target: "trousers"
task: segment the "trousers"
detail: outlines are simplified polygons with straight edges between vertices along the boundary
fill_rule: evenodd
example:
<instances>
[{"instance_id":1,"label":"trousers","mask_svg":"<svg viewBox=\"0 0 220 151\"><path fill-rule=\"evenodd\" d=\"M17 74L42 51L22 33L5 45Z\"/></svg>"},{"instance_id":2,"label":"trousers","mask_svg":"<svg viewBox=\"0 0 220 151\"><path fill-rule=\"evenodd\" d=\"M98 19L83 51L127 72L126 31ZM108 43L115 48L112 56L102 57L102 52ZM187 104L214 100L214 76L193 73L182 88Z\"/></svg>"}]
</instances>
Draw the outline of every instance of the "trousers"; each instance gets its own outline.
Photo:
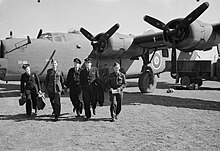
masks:
<instances>
[{"instance_id":1,"label":"trousers","mask_svg":"<svg viewBox=\"0 0 220 151\"><path fill-rule=\"evenodd\" d=\"M58 118L60 116L61 108L61 104L60 100L61 96L61 92L51 93L52 92L48 93L50 100L51 105L54 113L55 114L55 118Z\"/></svg>"}]
</instances>

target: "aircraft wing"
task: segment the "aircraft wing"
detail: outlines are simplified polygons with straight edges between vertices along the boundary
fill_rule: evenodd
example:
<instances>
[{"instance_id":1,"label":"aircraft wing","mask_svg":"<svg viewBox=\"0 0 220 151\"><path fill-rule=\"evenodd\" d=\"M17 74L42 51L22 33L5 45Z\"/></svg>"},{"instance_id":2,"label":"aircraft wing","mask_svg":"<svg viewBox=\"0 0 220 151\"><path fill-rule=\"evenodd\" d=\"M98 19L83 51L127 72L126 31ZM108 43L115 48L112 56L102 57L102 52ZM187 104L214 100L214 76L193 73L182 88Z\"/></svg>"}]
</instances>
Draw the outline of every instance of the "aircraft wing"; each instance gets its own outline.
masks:
<instances>
[{"instance_id":1,"label":"aircraft wing","mask_svg":"<svg viewBox=\"0 0 220 151\"><path fill-rule=\"evenodd\" d=\"M164 49L168 48L169 45L166 44L163 37L163 32L157 32L159 33L146 34L140 35L135 37L134 40L134 44L144 48L148 48L149 49L153 48Z\"/></svg>"}]
</instances>

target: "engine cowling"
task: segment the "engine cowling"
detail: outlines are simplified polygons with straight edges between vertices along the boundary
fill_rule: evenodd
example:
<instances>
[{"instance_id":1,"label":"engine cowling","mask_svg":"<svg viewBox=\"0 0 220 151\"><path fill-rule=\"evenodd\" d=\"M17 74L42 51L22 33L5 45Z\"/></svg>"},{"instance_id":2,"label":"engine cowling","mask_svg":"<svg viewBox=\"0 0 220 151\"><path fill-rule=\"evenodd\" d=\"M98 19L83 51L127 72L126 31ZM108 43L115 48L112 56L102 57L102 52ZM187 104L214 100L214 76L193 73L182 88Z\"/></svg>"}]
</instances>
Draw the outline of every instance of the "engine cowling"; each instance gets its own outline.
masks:
<instances>
[{"instance_id":1,"label":"engine cowling","mask_svg":"<svg viewBox=\"0 0 220 151\"><path fill-rule=\"evenodd\" d=\"M115 34L110 37L112 38L109 38L108 43L107 49L103 51L100 55L103 56L109 57L120 56L126 51L129 49L133 41L133 36L131 35L125 35L117 33L115 33Z\"/></svg>"},{"instance_id":2,"label":"engine cowling","mask_svg":"<svg viewBox=\"0 0 220 151\"><path fill-rule=\"evenodd\" d=\"M207 50L211 48L215 42L216 35L213 32L213 28L211 24L204 23L198 20L197 20L192 23L186 28L184 30L182 33L182 34L178 40L176 40L176 48L182 51L186 52L190 52L196 50ZM167 25L171 28L177 24L180 23L181 19L177 19L168 23ZM164 34L164 38L166 42L171 44L172 42L171 38L165 33Z\"/></svg>"}]
</instances>

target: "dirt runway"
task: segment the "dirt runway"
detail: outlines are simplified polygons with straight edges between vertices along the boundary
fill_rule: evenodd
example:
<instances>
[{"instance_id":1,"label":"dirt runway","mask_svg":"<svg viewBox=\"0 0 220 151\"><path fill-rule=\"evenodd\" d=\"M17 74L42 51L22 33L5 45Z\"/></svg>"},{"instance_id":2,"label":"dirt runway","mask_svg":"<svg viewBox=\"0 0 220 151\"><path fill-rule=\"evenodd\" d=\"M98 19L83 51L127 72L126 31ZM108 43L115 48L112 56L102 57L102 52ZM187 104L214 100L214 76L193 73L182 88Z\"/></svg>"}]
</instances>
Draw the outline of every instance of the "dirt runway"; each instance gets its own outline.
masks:
<instances>
[{"instance_id":1,"label":"dirt runway","mask_svg":"<svg viewBox=\"0 0 220 151\"><path fill-rule=\"evenodd\" d=\"M46 106L44 110L38 111L38 116L27 119L25 115L25 106L18 106L19 82L10 82L7 84L0 82L0 151L14 150L19 151L31 150L32 151L47 151L51 150L64 151L111 151L115 150L120 151L220 151L220 82L214 82L206 81L200 90L177 90L173 93L166 93L167 89L173 86L174 81L168 76L170 75L164 72L158 80L158 86L156 92L149 94L141 94L137 87L137 79L129 80L128 86L125 90L122 111L117 122L110 122L109 99L107 92L105 95L105 103L103 107L97 106L96 115L93 115L90 121L85 121L84 117L76 118L74 113L72 113L72 105L67 94L62 97L62 103L61 116L59 122L54 122L51 114L52 110L48 98L45 99Z\"/></svg>"}]
</instances>

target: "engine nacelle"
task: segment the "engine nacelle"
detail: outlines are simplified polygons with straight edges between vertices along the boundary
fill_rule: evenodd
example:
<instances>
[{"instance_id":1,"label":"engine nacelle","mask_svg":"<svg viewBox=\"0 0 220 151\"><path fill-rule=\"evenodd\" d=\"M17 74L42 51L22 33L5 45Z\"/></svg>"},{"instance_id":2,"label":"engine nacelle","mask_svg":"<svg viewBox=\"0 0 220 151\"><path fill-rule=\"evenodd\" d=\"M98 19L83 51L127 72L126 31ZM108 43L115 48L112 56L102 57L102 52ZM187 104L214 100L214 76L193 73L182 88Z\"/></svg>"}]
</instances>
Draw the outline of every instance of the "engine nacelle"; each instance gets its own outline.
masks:
<instances>
[{"instance_id":1,"label":"engine nacelle","mask_svg":"<svg viewBox=\"0 0 220 151\"><path fill-rule=\"evenodd\" d=\"M112 57L116 56L120 56L127 50L128 50L131 45L133 41L133 36L131 35L123 35L118 33L114 33L116 34L112 35L108 41L108 45L107 49L102 52L101 55L101 56Z\"/></svg>"},{"instance_id":2,"label":"engine nacelle","mask_svg":"<svg viewBox=\"0 0 220 151\"><path fill-rule=\"evenodd\" d=\"M198 20L197 20L190 24L189 28L185 29L185 33L186 31L184 38L176 45L177 49L178 49L185 52L190 52L196 50L205 50L203 51L210 49L215 43L216 35L213 31L213 28L211 24L204 23Z\"/></svg>"}]
</instances>

